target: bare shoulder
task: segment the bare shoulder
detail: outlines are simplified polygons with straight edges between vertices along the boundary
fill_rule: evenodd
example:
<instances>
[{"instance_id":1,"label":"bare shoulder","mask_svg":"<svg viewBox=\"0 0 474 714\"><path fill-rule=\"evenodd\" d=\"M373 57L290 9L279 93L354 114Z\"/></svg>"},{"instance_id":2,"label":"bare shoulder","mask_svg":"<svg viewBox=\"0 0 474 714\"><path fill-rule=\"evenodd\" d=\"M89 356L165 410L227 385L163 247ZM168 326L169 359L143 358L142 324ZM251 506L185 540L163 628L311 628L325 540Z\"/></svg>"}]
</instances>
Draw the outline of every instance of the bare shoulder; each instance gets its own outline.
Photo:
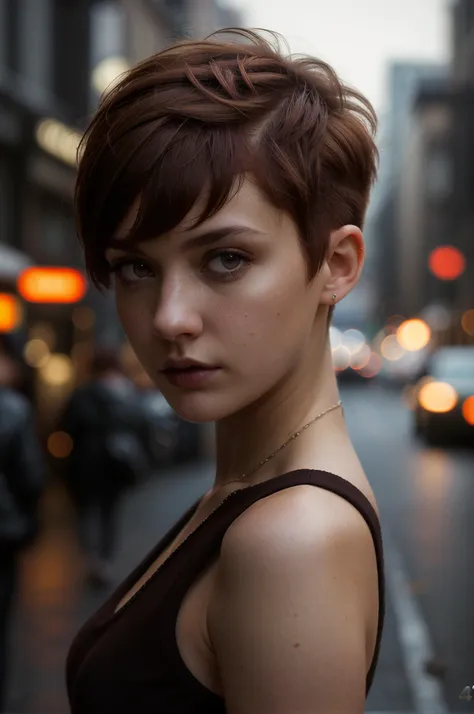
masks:
<instances>
[{"instance_id":1,"label":"bare shoulder","mask_svg":"<svg viewBox=\"0 0 474 714\"><path fill-rule=\"evenodd\" d=\"M377 611L377 569L372 536L362 516L350 503L333 493L313 486L301 485L275 493L254 503L229 527L223 540L215 581L208 608L208 631L222 679L228 711L237 714L250 711L313 711L317 714L363 712L366 676L371 664Z\"/></svg>"},{"instance_id":2,"label":"bare shoulder","mask_svg":"<svg viewBox=\"0 0 474 714\"><path fill-rule=\"evenodd\" d=\"M287 552L294 554L295 549L301 552L305 546L325 549L337 543L350 545L351 551L355 548L363 548L373 543L371 534L360 512L349 502L331 491L310 485L300 485L283 490L261 499L244 511L229 528L223 540L221 555L264 557L270 555L272 550L280 554ZM367 495L368 500L372 504L377 515L376 501Z\"/></svg>"},{"instance_id":3,"label":"bare shoulder","mask_svg":"<svg viewBox=\"0 0 474 714\"><path fill-rule=\"evenodd\" d=\"M263 584L263 577L274 578L272 585L274 592L284 591L288 581L292 580L311 593L315 576L332 582L332 587L341 591L342 596L349 596L351 586L357 591L363 617L369 631L377 627L378 569L373 536L363 516L351 503L334 492L310 485L298 485L259 500L243 512L228 529L222 542L219 569L224 578L230 573L233 579L240 575L248 581Z\"/></svg>"}]
</instances>

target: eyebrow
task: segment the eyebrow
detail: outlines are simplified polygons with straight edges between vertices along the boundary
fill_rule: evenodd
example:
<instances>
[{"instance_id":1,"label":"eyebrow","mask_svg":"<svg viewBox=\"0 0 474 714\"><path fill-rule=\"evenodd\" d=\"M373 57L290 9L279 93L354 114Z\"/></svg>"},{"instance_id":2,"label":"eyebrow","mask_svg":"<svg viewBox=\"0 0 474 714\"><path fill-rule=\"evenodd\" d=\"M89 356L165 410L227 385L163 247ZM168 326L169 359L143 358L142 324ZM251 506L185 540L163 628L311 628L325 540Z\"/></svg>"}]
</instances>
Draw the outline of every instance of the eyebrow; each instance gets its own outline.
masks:
<instances>
[{"instance_id":1,"label":"eyebrow","mask_svg":"<svg viewBox=\"0 0 474 714\"><path fill-rule=\"evenodd\" d=\"M215 244L225 238L236 237L243 234L263 234L263 232L249 226L235 225L231 225L225 227L208 230L196 236L191 237L184 241L182 248L185 250L190 250ZM116 248L116 249L145 255L144 251L139 248L136 242L125 237L113 237L108 242L107 248Z\"/></svg>"}]
</instances>

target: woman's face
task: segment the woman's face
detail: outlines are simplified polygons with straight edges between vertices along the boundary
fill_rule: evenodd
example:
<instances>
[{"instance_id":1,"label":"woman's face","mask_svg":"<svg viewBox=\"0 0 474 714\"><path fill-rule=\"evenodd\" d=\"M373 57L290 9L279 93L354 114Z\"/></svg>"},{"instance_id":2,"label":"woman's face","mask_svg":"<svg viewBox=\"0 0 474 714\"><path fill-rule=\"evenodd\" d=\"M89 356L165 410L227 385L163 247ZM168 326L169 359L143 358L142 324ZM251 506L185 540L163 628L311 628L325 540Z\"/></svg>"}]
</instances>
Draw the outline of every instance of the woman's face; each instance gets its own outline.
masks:
<instances>
[{"instance_id":1,"label":"woman's face","mask_svg":"<svg viewBox=\"0 0 474 714\"><path fill-rule=\"evenodd\" d=\"M131 345L146 371L170 404L183 418L192 421L216 421L242 410L261 398L298 368L314 341L315 318L323 285L324 271L308 282L307 263L294 225L289 217L268 204L257 187L247 179L239 191L220 212L196 228L185 230L186 222L171 234L133 246L125 244L119 236L105 254L115 273L116 301L119 315ZM124 234L134 222L136 207L120 228ZM320 340L326 340L325 331L321 330Z\"/></svg>"}]
</instances>

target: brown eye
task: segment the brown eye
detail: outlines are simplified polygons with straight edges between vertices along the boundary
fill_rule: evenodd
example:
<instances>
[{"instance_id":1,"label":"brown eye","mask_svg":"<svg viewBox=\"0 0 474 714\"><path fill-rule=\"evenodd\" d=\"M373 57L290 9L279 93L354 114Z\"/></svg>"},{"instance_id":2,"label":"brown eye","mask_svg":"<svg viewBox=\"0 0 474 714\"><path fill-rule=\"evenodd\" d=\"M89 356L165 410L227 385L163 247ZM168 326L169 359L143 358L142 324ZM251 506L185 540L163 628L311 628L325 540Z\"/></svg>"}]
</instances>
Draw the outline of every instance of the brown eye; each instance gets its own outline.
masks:
<instances>
[{"instance_id":1,"label":"brown eye","mask_svg":"<svg viewBox=\"0 0 474 714\"><path fill-rule=\"evenodd\" d=\"M124 261L112 266L112 270L119 278L119 279L126 283L136 283L146 278L153 277L153 273L147 265L140 261L130 261L126 262Z\"/></svg>"},{"instance_id":2,"label":"brown eye","mask_svg":"<svg viewBox=\"0 0 474 714\"><path fill-rule=\"evenodd\" d=\"M223 278L230 277L240 272L249 262L248 258L236 251L227 250L219 253L211 258L208 263L208 270L218 276Z\"/></svg>"}]
</instances>

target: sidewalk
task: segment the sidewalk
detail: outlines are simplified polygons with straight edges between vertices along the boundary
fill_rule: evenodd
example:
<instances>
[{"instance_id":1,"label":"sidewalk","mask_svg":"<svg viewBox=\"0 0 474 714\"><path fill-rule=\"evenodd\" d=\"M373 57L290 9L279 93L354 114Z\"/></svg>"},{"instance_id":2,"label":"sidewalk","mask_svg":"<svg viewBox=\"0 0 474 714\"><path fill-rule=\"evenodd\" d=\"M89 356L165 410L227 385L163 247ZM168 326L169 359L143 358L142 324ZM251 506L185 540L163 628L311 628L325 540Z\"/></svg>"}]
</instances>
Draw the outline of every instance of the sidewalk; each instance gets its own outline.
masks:
<instances>
[{"instance_id":1,"label":"sidewalk","mask_svg":"<svg viewBox=\"0 0 474 714\"><path fill-rule=\"evenodd\" d=\"M71 525L72 514L63 493L52 489L45 502L45 521L47 525L34 550L28 553L23 562L17 615L13 633L14 644L11 695L9 714L69 714L64 682L64 662L70 643L81 624L92 614L107 596L107 591L93 591L85 587L83 581L83 564ZM189 505L198 498L211 483L211 467L205 464L192 465L168 471L144 485L129 497L121 515L122 533L116 569L117 581L121 580ZM411 693L403 667L394 614L388 595L385 633L377 672L365 711L375 713L414 714Z\"/></svg>"}]
</instances>

